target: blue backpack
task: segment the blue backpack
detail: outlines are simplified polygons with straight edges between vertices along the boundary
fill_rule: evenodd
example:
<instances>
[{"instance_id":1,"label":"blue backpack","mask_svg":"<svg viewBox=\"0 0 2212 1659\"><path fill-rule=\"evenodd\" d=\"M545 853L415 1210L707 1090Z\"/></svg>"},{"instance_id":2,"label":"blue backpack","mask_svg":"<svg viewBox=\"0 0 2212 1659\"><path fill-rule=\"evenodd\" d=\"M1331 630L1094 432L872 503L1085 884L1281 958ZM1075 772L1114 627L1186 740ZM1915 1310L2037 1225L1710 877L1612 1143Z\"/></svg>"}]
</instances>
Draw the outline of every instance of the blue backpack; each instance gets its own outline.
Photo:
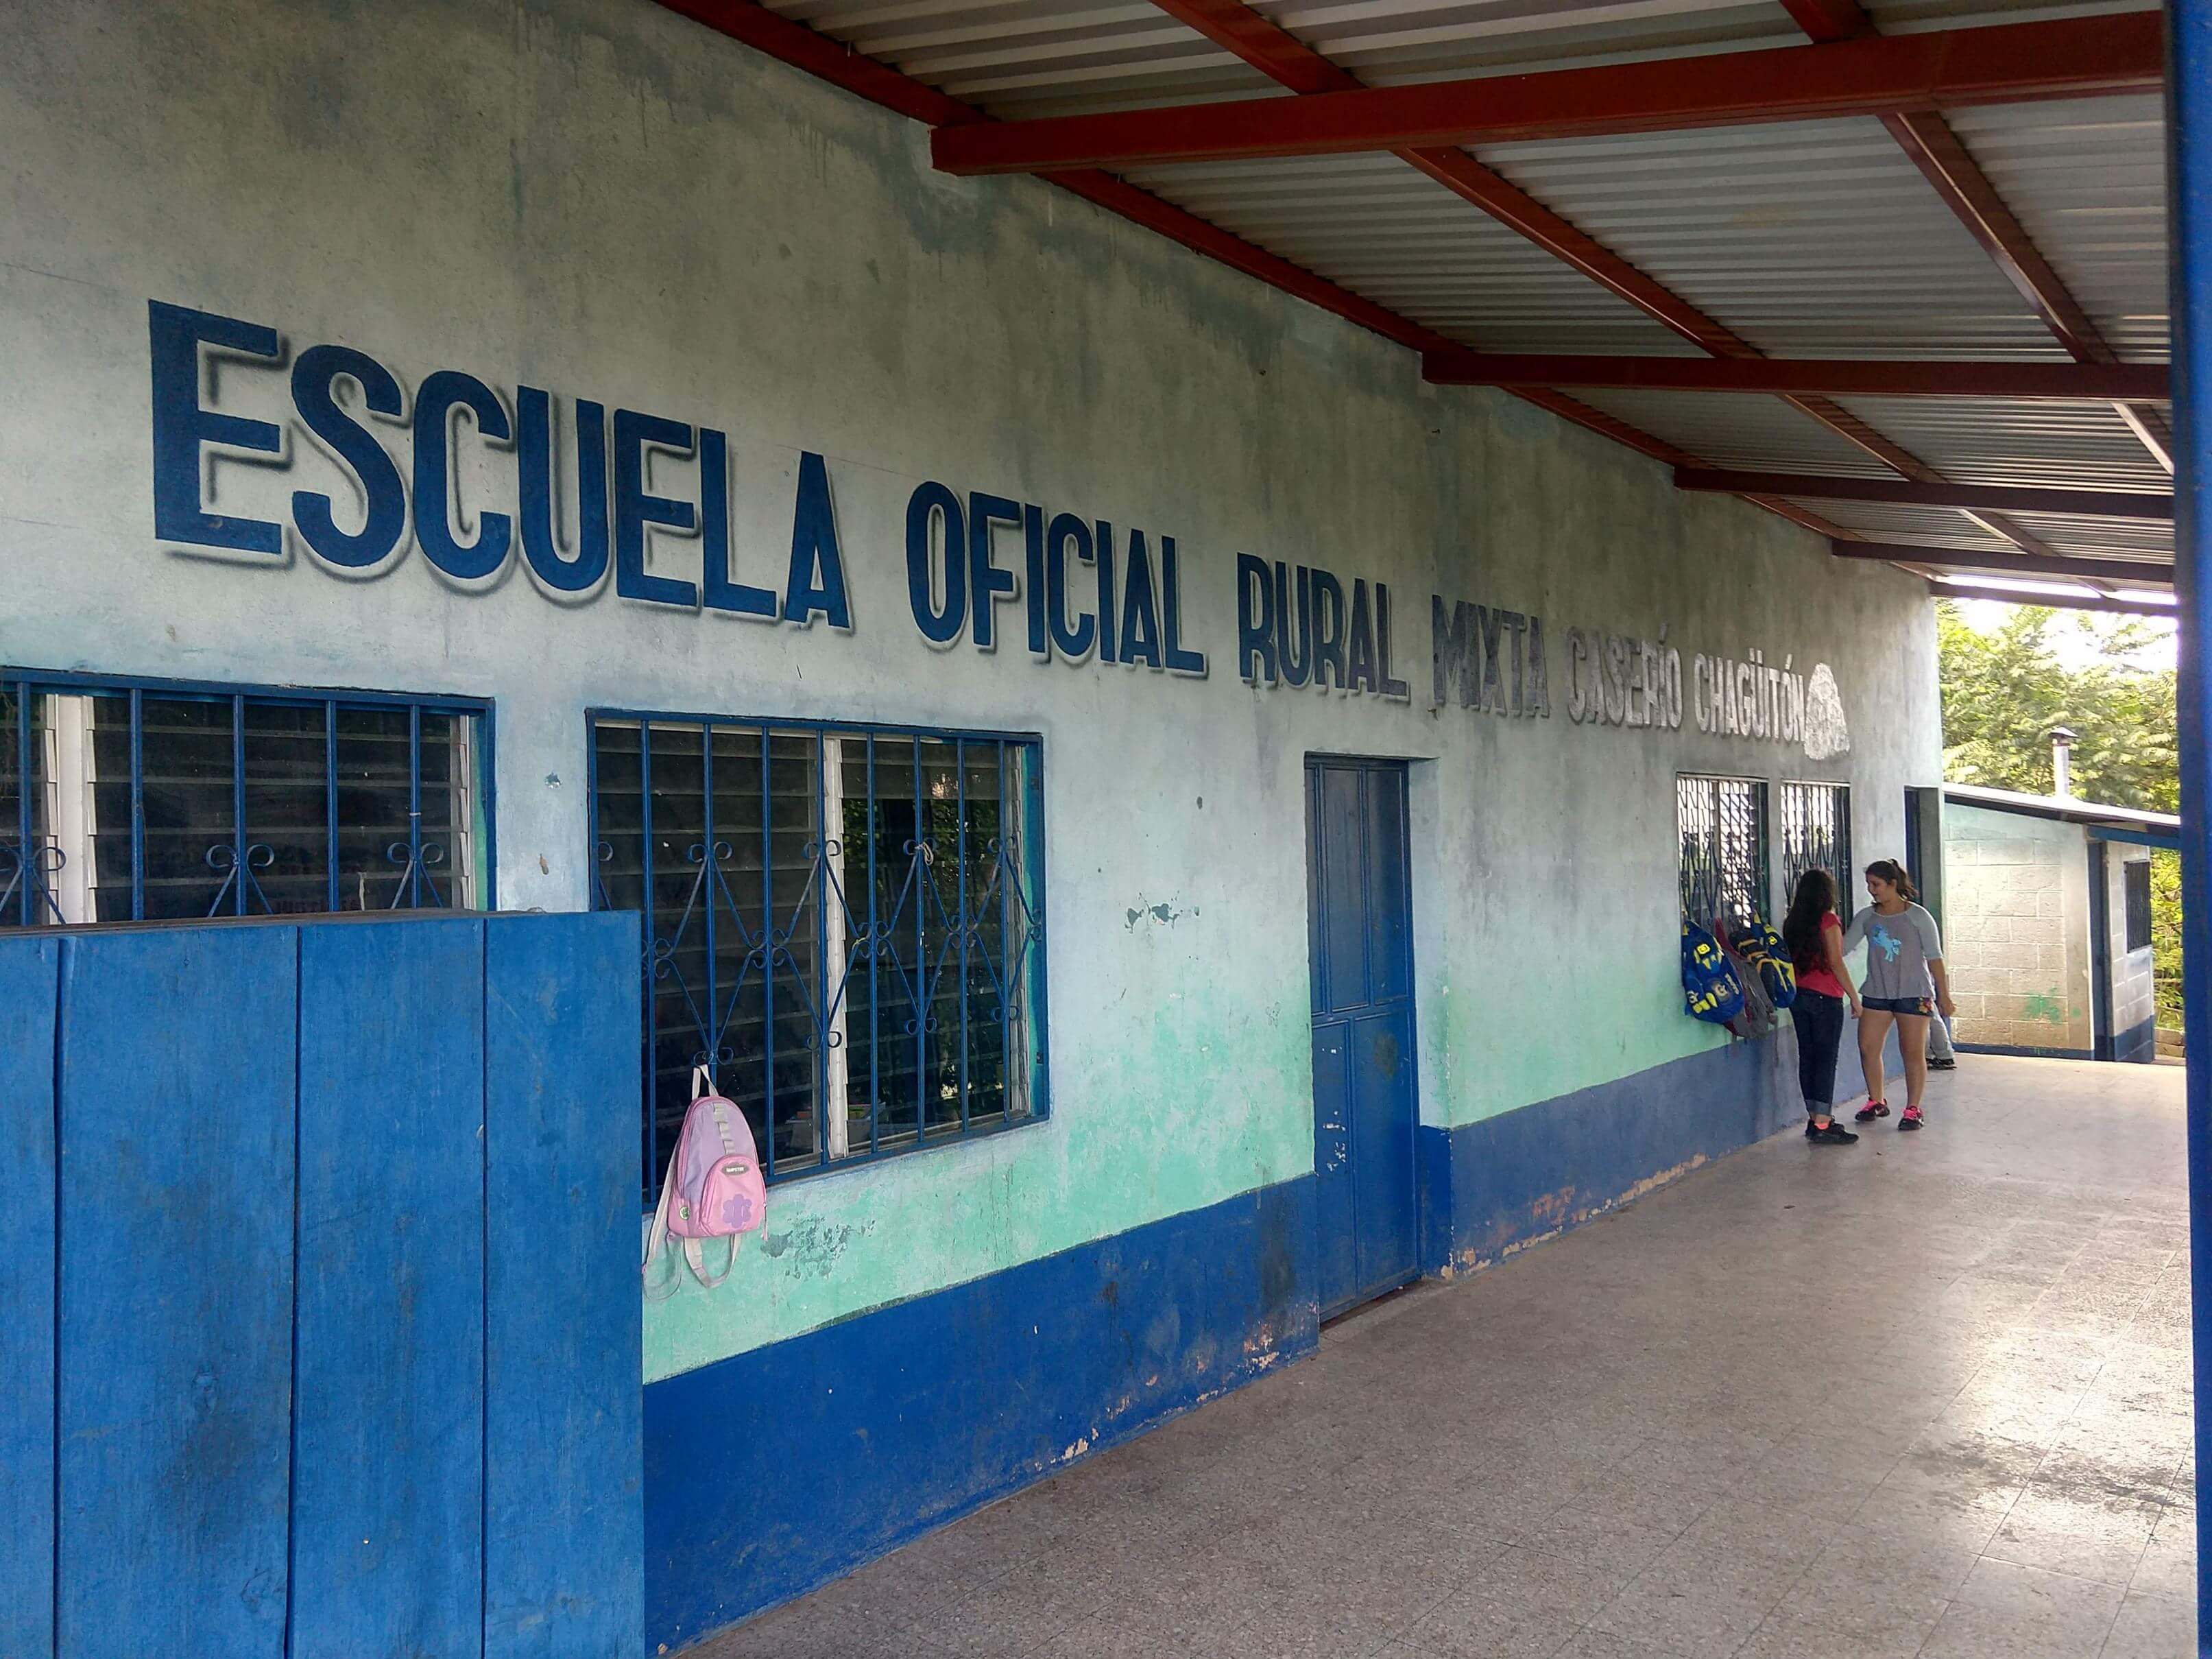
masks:
<instances>
[{"instance_id":1,"label":"blue backpack","mask_svg":"<svg viewBox=\"0 0 2212 1659\"><path fill-rule=\"evenodd\" d=\"M1742 1014L1745 993L1735 972L1713 935L1693 922L1684 921L1681 935L1681 977L1686 1012L1692 1017L1711 1023L1724 1024Z\"/></svg>"},{"instance_id":2,"label":"blue backpack","mask_svg":"<svg viewBox=\"0 0 2212 1659\"><path fill-rule=\"evenodd\" d=\"M1796 998L1797 988L1794 963L1785 945L1771 927L1755 915L1730 936L1730 948L1750 966L1758 976L1763 992L1777 1011L1792 1006Z\"/></svg>"}]
</instances>

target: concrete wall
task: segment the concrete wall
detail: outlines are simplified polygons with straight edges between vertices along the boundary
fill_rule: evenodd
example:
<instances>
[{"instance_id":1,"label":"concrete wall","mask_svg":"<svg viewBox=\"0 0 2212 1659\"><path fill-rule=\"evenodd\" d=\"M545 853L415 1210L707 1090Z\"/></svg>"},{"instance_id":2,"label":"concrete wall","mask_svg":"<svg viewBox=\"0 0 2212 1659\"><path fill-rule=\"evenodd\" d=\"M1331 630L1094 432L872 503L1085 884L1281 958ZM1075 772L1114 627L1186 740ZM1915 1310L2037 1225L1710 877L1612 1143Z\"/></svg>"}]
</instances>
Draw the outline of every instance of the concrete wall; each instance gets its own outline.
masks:
<instances>
[{"instance_id":1,"label":"concrete wall","mask_svg":"<svg viewBox=\"0 0 2212 1659\"><path fill-rule=\"evenodd\" d=\"M2126 941L2126 874L2130 863L2148 872L2151 859L2147 850L2117 842L2106 844L2105 872L2111 988L2109 1029L2115 1060L2147 1061L2154 1058L2157 1015L2154 952L2148 945L2130 952Z\"/></svg>"},{"instance_id":2,"label":"concrete wall","mask_svg":"<svg viewBox=\"0 0 2212 1659\"><path fill-rule=\"evenodd\" d=\"M1316 750L1404 756L1416 763L1415 892L1423 1120L1462 1126L1625 1078L1726 1042L1679 1007L1673 777L1681 769L1848 780L1863 858L1901 851L1903 788L1940 773L1933 617L1921 583L1828 557L1817 538L1740 501L1677 494L1663 468L1496 392L1426 388L1406 352L1033 181L937 176L920 130L638 0L388 0L8 5L0 76L0 550L9 583L0 658L15 665L484 695L497 699L500 902L563 909L586 902L584 709L591 704L1035 730L1044 742L1054 1114L1035 1128L777 1189L766 1237L726 1285L649 1310L643 1364L659 1377L1311 1170L1301 761ZM754 580L782 568L800 450L826 456L854 596L852 631L751 623L599 595L557 605L514 567L474 587L442 580L415 550L360 578L289 546L284 558L186 556L155 540L149 504L148 301L191 306L370 352L410 390L439 368L708 424L732 435L738 564ZM1183 553L1187 635L1211 654L1206 679L927 645L907 612L902 514L916 482L934 477L1176 537ZM1243 684L1235 659L1235 556L1242 550L1392 584L1408 701ZM1552 655L1548 718L1430 706L1430 594L1541 614ZM1853 738L1847 754L1699 732L1691 706L1694 654L1748 657L1831 670ZM1681 652L1685 709L1679 732L1570 720L1568 628L1658 640ZM352 495L347 474L289 418L282 366L224 364L209 400L291 428L285 466L214 465L211 501L223 511L284 522L293 489ZM471 511L514 501L514 455L465 442ZM662 541L653 568L697 576L697 544ZM696 478L679 465L654 484L696 500ZM404 465L404 433L374 428Z\"/></svg>"},{"instance_id":3,"label":"concrete wall","mask_svg":"<svg viewBox=\"0 0 2212 1659\"><path fill-rule=\"evenodd\" d=\"M1958 1008L1956 1039L1972 1045L2090 1054L2094 1048L2087 836L2081 825L1952 803L1944 813L1947 917L1945 946Z\"/></svg>"}]
</instances>

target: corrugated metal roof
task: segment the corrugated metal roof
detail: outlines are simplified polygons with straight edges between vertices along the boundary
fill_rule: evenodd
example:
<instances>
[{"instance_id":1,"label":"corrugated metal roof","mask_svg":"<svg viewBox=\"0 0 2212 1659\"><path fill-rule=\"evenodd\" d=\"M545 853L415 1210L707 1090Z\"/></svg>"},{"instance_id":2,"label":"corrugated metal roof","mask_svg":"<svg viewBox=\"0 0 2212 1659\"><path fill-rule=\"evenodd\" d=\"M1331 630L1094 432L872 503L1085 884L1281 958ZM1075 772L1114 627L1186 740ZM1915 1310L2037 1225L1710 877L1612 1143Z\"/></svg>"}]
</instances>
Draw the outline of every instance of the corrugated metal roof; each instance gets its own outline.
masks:
<instances>
[{"instance_id":1,"label":"corrugated metal roof","mask_svg":"<svg viewBox=\"0 0 2212 1659\"><path fill-rule=\"evenodd\" d=\"M1920 457L1954 482L2169 493L2173 483L2109 404L2084 402L2002 402L1990 399L1866 398L1838 399L1850 411Z\"/></svg>"},{"instance_id":2,"label":"corrugated metal roof","mask_svg":"<svg viewBox=\"0 0 2212 1659\"><path fill-rule=\"evenodd\" d=\"M1274 83L1145 0L1089 4L1073 0L771 0L770 10L802 22L901 72L1001 117L1030 117L1279 93Z\"/></svg>"},{"instance_id":3,"label":"corrugated metal roof","mask_svg":"<svg viewBox=\"0 0 2212 1659\"><path fill-rule=\"evenodd\" d=\"M1597 284L1553 258L1420 173L1387 154L1164 167L1130 173L1131 181L1216 224L1454 338L1492 349L1516 351L1599 351L1653 355L1695 354L1688 343Z\"/></svg>"},{"instance_id":4,"label":"corrugated metal roof","mask_svg":"<svg viewBox=\"0 0 2212 1659\"><path fill-rule=\"evenodd\" d=\"M1779 356L2063 361L2048 329L1877 121L1846 119L1492 147L1479 158L1603 246L1759 350ZM1148 168L1131 181L1206 220L1445 336L1496 350L1680 356L1695 349L1672 331L1393 157L1376 155ZM1003 119L1285 94L1275 82L1144 0L769 0L773 10ZM1950 123L2044 255L2123 357L2162 362L2167 351L2162 113L2155 97L2002 106L1954 112ZM1786 11L1775 0L1249 0L1255 11L1372 85L1802 43ZM1847 411L1944 476L1960 481L2165 490L2172 482L2106 404L1854 398ZM1608 392L1575 393L1583 401L1712 464L1760 470L1889 476L1865 450L1773 398ZM1883 33L2147 9L2125 0L1869 0ZM1808 501L1827 520L1870 538L1994 550L2007 546L1958 511ZM2115 520L2021 519L2063 550L2107 556L2170 557L2171 527Z\"/></svg>"},{"instance_id":5,"label":"corrugated metal roof","mask_svg":"<svg viewBox=\"0 0 2212 1659\"><path fill-rule=\"evenodd\" d=\"M2063 359L2049 332L1877 122L1861 118L1485 148L1480 158L1580 228L1765 352L1779 356Z\"/></svg>"},{"instance_id":6,"label":"corrugated metal roof","mask_svg":"<svg viewBox=\"0 0 2212 1659\"><path fill-rule=\"evenodd\" d=\"M1577 392L1579 400L1677 446L1718 467L1892 478L1895 473L1858 446L1781 399L1729 394L1632 391Z\"/></svg>"},{"instance_id":7,"label":"corrugated metal roof","mask_svg":"<svg viewBox=\"0 0 2212 1659\"><path fill-rule=\"evenodd\" d=\"M1955 112L1950 124L2069 289L2123 359L2164 362L2168 351L2165 124L2161 102L2155 98L2131 97L1981 108Z\"/></svg>"}]
</instances>

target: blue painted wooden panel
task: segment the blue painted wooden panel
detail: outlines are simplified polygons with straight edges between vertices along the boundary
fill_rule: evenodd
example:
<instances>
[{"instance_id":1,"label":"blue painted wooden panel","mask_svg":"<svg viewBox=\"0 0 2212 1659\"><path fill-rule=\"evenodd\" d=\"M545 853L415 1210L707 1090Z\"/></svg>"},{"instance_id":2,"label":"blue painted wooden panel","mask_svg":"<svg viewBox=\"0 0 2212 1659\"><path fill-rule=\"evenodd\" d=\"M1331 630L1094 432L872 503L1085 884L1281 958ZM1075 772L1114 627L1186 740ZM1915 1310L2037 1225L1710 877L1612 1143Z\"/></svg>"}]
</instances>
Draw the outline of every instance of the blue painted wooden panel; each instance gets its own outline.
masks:
<instances>
[{"instance_id":1,"label":"blue painted wooden panel","mask_svg":"<svg viewBox=\"0 0 2212 1659\"><path fill-rule=\"evenodd\" d=\"M54 1428L55 1154L54 1036L61 942L58 938L21 933L0 937L0 1654L13 1659L52 1659Z\"/></svg>"},{"instance_id":2,"label":"blue painted wooden panel","mask_svg":"<svg viewBox=\"0 0 2212 1659\"><path fill-rule=\"evenodd\" d=\"M58 1650L69 1659L149 1659L149 1656L279 1659L285 1643L293 1292L294 1148L297 929L259 927L94 934L68 939L63 963L59 1057L60 1416Z\"/></svg>"},{"instance_id":3,"label":"blue painted wooden panel","mask_svg":"<svg viewBox=\"0 0 2212 1659\"><path fill-rule=\"evenodd\" d=\"M1395 763L1328 758L1307 764L1310 949L1312 959L1317 1241L1321 1307L1328 1316L1402 1283L1418 1272L1420 1243L1415 1151L1416 1123L1405 771Z\"/></svg>"},{"instance_id":4,"label":"blue painted wooden panel","mask_svg":"<svg viewBox=\"0 0 2212 1659\"><path fill-rule=\"evenodd\" d=\"M298 1301L293 1539L292 1659L359 1659L364 1656L476 1659L482 1642L483 1097L483 921L412 919L303 925L300 938Z\"/></svg>"},{"instance_id":5,"label":"blue painted wooden panel","mask_svg":"<svg viewBox=\"0 0 2212 1659\"><path fill-rule=\"evenodd\" d=\"M1386 1006L1345 1029L1352 1058L1352 1081L1358 1223L1358 1293L1368 1297L1409 1281L1419 1273L1419 1218L1415 1176L1416 1133L1410 1004L1401 1002Z\"/></svg>"},{"instance_id":6,"label":"blue painted wooden panel","mask_svg":"<svg viewBox=\"0 0 2212 1659\"><path fill-rule=\"evenodd\" d=\"M630 1659L643 1644L641 1236L635 1170L641 1101L637 1062L641 937L634 912L496 918L488 924L484 961L487 1147L484 1659Z\"/></svg>"}]
</instances>

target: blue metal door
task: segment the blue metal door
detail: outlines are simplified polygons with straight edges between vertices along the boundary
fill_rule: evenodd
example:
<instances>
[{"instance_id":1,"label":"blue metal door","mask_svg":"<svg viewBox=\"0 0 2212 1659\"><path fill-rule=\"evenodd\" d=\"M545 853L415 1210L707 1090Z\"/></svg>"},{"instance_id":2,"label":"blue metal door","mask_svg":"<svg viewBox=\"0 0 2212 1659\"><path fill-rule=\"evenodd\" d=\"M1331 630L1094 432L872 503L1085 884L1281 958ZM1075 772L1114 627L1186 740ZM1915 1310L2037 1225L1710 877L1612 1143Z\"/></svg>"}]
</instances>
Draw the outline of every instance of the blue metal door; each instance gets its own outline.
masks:
<instances>
[{"instance_id":1,"label":"blue metal door","mask_svg":"<svg viewBox=\"0 0 2212 1659\"><path fill-rule=\"evenodd\" d=\"M1309 905L1320 1303L1325 1318L1409 1281L1419 1273L1414 1151L1417 1127L1407 823L1407 776L1403 763L1331 757L1307 762Z\"/></svg>"}]
</instances>

